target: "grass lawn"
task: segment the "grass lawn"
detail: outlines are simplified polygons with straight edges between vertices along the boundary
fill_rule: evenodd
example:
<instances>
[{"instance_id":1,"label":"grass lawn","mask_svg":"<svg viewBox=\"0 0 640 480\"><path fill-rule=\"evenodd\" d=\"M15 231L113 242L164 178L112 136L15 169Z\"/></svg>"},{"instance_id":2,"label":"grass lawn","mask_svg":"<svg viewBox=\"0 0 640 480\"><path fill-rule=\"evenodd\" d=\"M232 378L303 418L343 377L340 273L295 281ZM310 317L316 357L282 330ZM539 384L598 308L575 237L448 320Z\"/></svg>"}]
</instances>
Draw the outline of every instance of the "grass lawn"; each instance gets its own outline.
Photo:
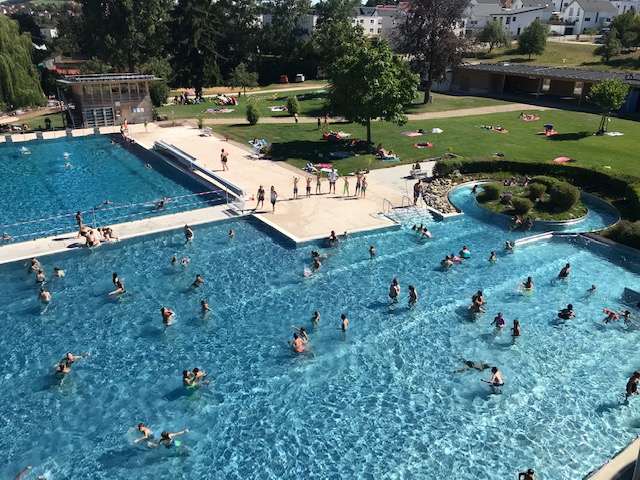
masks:
<instances>
[{"instance_id":1,"label":"grass lawn","mask_svg":"<svg viewBox=\"0 0 640 480\"><path fill-rule=\"evenodd\" d=\"M247 93L251 93L252 90L257 91L286 89L287 88L292 88L298 86L304 86L308 87L313 86L318 86L318 88L324 88L327 84L327 80L308 80L302 83L275 83L265 86L259 86L252 89L247 89ZM222 94L237 94L239 90L238 88L234 88L222 86L217 87L209 87L203 89L203 95ZM169 92L171 97L178 95L186 91L194 91L194 88L181 88L177 89L173 89Z\"/></svg>"},{"instance_id":2,"label":"grass lawn","mask_svg":"<svg viewBox=\"0 0 640 480\"><path fill-rule=\"evenodd\" d=\"M547 42L544 53L538 56L534 55L530 61L527 55L517 54L515 47L493 49L492 53L484 52L479 52L473 57L466 59L470 61L481 61L487 63L507 62L534 65L577 67L592 69L638 69L640 65L640 55L636 52L618 56L609 65L601 64L600 57L593 54L598 45L555 42Z\"/></svg>"},{"instance_id":3,"label":"grass lawn","mask_svg":"<svg viewBox=\"0 0 640 480\"><path fill-rule=\"evenodd\" d=\"M63 123L61 114L59 112L46 115L28 118L22 118L14 123L27 124L31 130L36 130L39 126L43 128L45 127L45 118L48 117L51 121L51 125L57 129L63 127Z\"/></svg>"},{"instance_id":4,"label":"grass lawn","mask_svg":"<svg viewBox=\"0 0 640 480\"><path fill-rule=\"evenodd\" d=\"M401 163L409 163L439 156L450 150L464 157L486 157L495 152L504 153L506 159L549 162L557 157L566 156L577 160L580 164L594 166L609 166L618 171L640 176L640 165L634 153L638 143L632 139L640 137L640 123L614 118L609 125L609 131L621 131L625 136L613 137L592 135L598 128L600 117L593 114L568 111L549 111L541 113L541 120L530 122L519 120L517 112L431 120L412 121L402 127L378 121L372 124L372 139L375 144L382 143L384 148L391 149L402 157ZM244 144L254 137L263 138L273 144L273 155L299 167L310 161L314 163L327 160L329 152L344 151L340 146L322 141L321 134L313 124L288 125L260 124L253 126L246 124L215 126L215 131L228 134L230 138ZM398 162L383 163L370 155L363 155L332 161L343 173L365 168L382 168L397 165ZM359 124L331 124L331 130L350 132L353 138L366 138L366 129ZM436 127L444 130L440 135L430 134L414 137L406 137L401 133L421 129L429 132ZM546 123L552 123L559 134L551 137L536 135ZM511 132L503 134L478 128L478 124L491 125L500 125ZM432 148L418 149L412 144L426 141L435 143Z\"/></svg>"},{"instance_id":5,"label":"grass lawn","mask_svg":"<svg viewBox=\"0 0 640 480\"><path fill-rule=\"evenodd\" d=\"M418 92L418 96L413 103L405 108L405 112L409 114L415 114L429 112L436 112L456 110L489 106L504 105L508 104L512 102L477 96L462 96L447 94L436 93L432 92L433 103L427 104L422 103L424 92Z\"/></svg>"},{"instance_id":6,"label":"grass lawn","mask_svg":"<svg viewBox=\"0 0 640 480\"><path fill-rule=\"evenodd\" d=\"M246 118L246 106L247 98L254 98L257 102L262 117L289 117L288 112L273 112L266 107L272 106L285 105L289 96L296 95L304 95L304 99L299 99L301 111L299 116L324 116L326 110L324 106L326 101L324 93L318 93L320 90L308 90L266 93L251 94L246 97L237 97L239 105L231 106L218 106L213 101L209 100L204 103L192 105L170 105L157 108L158 114L167 115L169 120L178 119L194 119L200 114L205 115L205 120L209 118ZM233 109L233 112L221 114L211 114L203 113L210 108L226 108Z\"/></svg>"}]
</instances>

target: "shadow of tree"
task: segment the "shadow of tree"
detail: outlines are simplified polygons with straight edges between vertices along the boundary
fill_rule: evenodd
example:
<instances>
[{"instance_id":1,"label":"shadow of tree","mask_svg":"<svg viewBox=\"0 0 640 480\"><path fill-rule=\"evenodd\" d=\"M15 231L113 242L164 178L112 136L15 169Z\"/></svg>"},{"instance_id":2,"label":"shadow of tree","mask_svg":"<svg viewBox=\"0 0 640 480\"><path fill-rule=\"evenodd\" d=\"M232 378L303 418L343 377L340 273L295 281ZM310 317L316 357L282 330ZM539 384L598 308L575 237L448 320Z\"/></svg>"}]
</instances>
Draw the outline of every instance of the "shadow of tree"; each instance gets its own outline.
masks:
<instances>
[{"instance_id":1,"label":"shadow of tree","mask_svg":"<svg viewBox=\"0 0 640 480\"><path fill-rule=\"evenodd\" d=\"M573 133L569 133L552 135L547 137L549 140L556 141L576 141L594 135L590 132L575 132Z\"/></svg>"}]
</instances>

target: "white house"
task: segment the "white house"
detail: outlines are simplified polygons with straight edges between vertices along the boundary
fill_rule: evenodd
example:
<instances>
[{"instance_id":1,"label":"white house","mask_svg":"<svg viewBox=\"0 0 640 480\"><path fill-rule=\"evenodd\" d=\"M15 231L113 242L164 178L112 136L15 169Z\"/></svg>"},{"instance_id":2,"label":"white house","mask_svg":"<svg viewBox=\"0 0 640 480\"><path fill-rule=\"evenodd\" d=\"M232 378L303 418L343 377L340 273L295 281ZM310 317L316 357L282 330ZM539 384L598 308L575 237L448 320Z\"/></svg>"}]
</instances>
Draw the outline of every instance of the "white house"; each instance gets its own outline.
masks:
<instances>
[{"instance_id":1,"label":"white house","mask_svg":"<svg viewBox=\"0 0 640 480\"><path fill-rule=\"evenodd\" d=\"M551 17L552 13L556 10L554 2L550 0L514 0L514 1L511 7L514 10L538 8L542 8L543 10L541 14L541 22L546 23ZM561 0L555 0L559 4Z\"/></svg>"},{"instance_id":2,"label":"white house","mask_svg":"<svg viewBox=\"0 0 640 480\"><path fill-rule=\"evenodd\" d=\"M628 11L635 11L636 13L640 12L640 0L611 0L611 4L616 8L618 15L625 13Z\"/></svg>"},{"instance_id":3,"label":"white house","mask_svg":"<svg viewBox=\"0 0 640 480\"><path fill-rule=\"evenodd\" d=\"M609 25L613 17L617 16L618 13L616 7L608 0L565 0L569 2L564 8L562 13L565 24L565 34L581 34L590 29L598 30Z\"/></svg>"},{"instance_id":4,"label":"white house","mask_svg":"<svg viewBox=\"0 0 640 480\"><path fill-rule=\"evenodd\" d=\"M491 3L472 3L469 9L466 21L468 32L481 31L488 23L492 21L492 15L500 15L504 13L505 9L495 1Z\"/></svg>"},{"instance_id":5,"label":"white house","mask_svg":"<svg viewBox=\"0 0 640 480\"><path fill-rule=\"evenodd\" d=\"M40 32L43 37L47 39L51 39L58 38L58 32L57 28L42 28L41 27Z\"/></svg>"},{"instance_id":6,"label":"white house","mask_svg":"<svg viewBox=\"0 0 640 480\"><path fill-rule=\"evenodd\" d=\"M501 13L491 14L491 20L497 22L502 25L509 35L516 37L520 35L524 29L536 20L542 20L543 13L546 7L534 7L536 8L504 9Z\"/></svg>"}]
</instances>

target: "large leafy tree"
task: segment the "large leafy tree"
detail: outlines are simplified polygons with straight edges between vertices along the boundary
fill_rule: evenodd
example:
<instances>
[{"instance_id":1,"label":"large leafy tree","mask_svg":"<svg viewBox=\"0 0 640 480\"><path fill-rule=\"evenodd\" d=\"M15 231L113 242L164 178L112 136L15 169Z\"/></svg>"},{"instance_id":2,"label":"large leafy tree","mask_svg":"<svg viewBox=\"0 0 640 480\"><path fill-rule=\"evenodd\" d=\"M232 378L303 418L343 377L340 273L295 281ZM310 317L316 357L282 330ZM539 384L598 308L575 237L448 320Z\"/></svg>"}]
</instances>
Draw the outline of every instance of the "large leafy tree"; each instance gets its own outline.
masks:
<instances>
[{"instance_id":1,"label":"large leafy tree","mask_svg":"<svg viewBox=\"0 0 640 480\"><path fill-rule=\"evenodd\" d=\"M108 62L118 71L135 71L140 66L159 54L169 39L167 24L170 10L173 5L173 0L83 0L83 14L88 52Z\"/></svg>"},{"instance_id":2,"label":"large leafy tree","mask_svg":"<svg viewBox=\"0 0 640 480\"><path fill-rule=\"evenodd\" d=\"M548 27L542 23L537 19L524 29L518 40L518 52L521 54L527 54L530 60L532 55L540 55L544 52L546 45L548 31Z\"/></svg>"},{"instance_id":3,"label":"large leafy tree","mask_svg":"<svg viewBox=\"0 0 640 480\"><path fill-rule=\"evenodd\" d=\"M616 78L611 78L592 86L587 96L587 100L599 106L602 110L602 116L598 133L603 134L607 129L608 119L612 112L619 110L626 98L629 87L625 84Z\"/></svg>"},{"instance_id":4,"label":"large leafy tree","mask_svg":"<svg viewBox=\"0 0 640 480\"><path fill-rule=\"evenodd\" d=\"M616 30L618 39L623 47L629 49L638 47L640 44L640 15L632 10L630 10L614 18L611 23L611 29L607 35L607 36L611 35L611 31Z\"/></svg>"},{"instance_id":5,"label":"large leafy tree","mask_svg":"<svg viewBox=\"0 0 640 480\"><path fill-rule=\"evenodd\" d=\"M246 97L246 88L250 88L258 86L258 80L259 76L257 72L250 71L245 64L241 62L232 72L227 81L228 86L235 88L242 88Z\"/></svg>"},{"instance_id":6,"label":"large leafy tree","mask_svg":"<svg viewBox=\"0 0 640 480\"><path fill-rule=\"evenodd\" d=\"M256 0L219 0L211 6L216 10L216 15L222 20L217 25L220 34L216 40L216 50L219 56L218 60L222 76L227 78L236 66L243 62L249 66L255 66L259 41L260 30L258 21L259 13L259 7Z\"/></svg>"},{"instance_id":7,"label":"large leafy tree","mask_svg":"<svg viewBox=\"0 0 640 480\"><path fill-rule=\"evenodd\" d=\"M172 14L171 33L174 40L171 46L172 59L171 63L174 71L174 83L179 86L194 87L197 95L201 95L203 88L221 84L223 79L220 69L220 56L218 50L218 41L222 34L222 22L216 5L209 0L179 0Z\"/></svg>"},{"instance_id":8,"label":"large leafy tree","mask_svg":"<svg viewBox=\"0 0 640 480\"><path fill-rule=\"evenodd\" d=\"M278 57L285 63L300 57L304 43L301 37L306 33L298 26L306 20L311 4L310 0L271 0L263 3L263 13L271 15L271 21L263 27L262 32L261 53Z\"/></svg>"},{"instance_id":9,"label":"large leafy tree","mask_svg":"<svg viewBox=\"0 0 640 480\"><path fill-rule=\"evenodd\" d=\"M355 8L358 0L322 0L315 5L318 18L312 40L318 59L320 68L331 76L330 67L333 62L351 48L353 44L363 39L363 29L359 26L354 26L352 21L355 16Z\"/></svg>"},{"instance_id":10,"label":"large leafy tree","mask_svg":"<svg viewBox=\"0 0 640 480\"><path fill-rule=\"evenodd\" d=\"M502 25L494 21L492 21L487 23L485 27L480 32L477 37L478 42L489 44L489 53L497 46L508 47L511 43L511 39Z\"/></svg>"},{"instance_id":11,"label":"large leafy tree","mask_svg":"<svg viewBox=\"0 0 640 480\"><path fill-rule=\"evenodd\" d=\"M402 107L414 99L419 79L412 73L408 64L390 50L387 41L376 38L365 41L335 61L331 69L333 73L329 85L329 100L332 111L345 117L347 120L357 122L365 126L367 130L367 141L371 141L371 121L377 118L400 125L406 123L407 119Z\"/></svg>"},{"instance_id":12,"label":"large leafy tree","mask_svg":"<svg viewBox=\"0 0 640 480\"><path fill-rule=\"evenodd\" d=\"M44 104L44 95L40 83L40 78L32 59L32 45L31 36L27 33L20 34L17 22L4 15L0 15L0 106L12 108L18 108L27 106L40 105Z\"/></svg>"},{"instance_id":13,"label":"large leafy tree","mask_svg":"<svg viewBox=\"0 0 640 480\"><path fill-rule=\"evenodd\" d=\"M408 3L406 18L398 27L396 31L396 38L397 50L410 58L412 68L420 77L425 90L424 103L428 103L430 96L430 91L433 83L443 80L448 70L456 67L463 62L462 54L466 43L464 38L456 36L453 29L464 16L466 10L470 4L470 0L413 0Z\"/></svg>"},{"instance_id":14,"label":"large leafy tree","mask_svg":"<svg viewBox=\"0 0 640 480\"><path fill-rule=\"evenodd\" d=\"M609 63L612 57L619 55L622 51L622 44L618 37L618 33L615 28L611 28L611 29L604 37L604 43L593 51L594 55L599 55L603 63Z\"/></svg>"}]
</instances>

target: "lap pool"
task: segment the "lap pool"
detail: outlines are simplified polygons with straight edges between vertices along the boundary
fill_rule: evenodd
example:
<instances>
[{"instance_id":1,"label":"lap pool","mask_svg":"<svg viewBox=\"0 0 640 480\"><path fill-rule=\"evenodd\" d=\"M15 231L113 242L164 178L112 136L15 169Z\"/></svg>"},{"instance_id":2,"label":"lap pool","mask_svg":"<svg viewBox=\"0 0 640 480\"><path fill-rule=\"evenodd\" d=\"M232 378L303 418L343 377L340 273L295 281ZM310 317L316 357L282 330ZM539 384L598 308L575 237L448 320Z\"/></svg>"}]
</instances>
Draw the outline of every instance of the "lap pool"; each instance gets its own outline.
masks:
<instances>
[{"instance_id":1,"label":"lap pool","mask_svg":"<svg viewBox=\"0 0 640 480\"><path fill-rule=\"evenodd\" d=\"M76 230L75 212L82 210L85 224L93 224L93 208L99 225L106 225L154 215L209 206L224 202L219 191L201 194L212 190L137 145L111 144L109 136L102 135L81 138L26 142L0 145L0 235L4 232L17 241ZM157 201L165 197L174 198L162 212L153 212ZM30 155L22 154L22 148L28 148ZM105 199L112 203L104 206Z\"/></svg>"},{"instance_id":2,"label":"lap pool","mask_svg":"<svg viewBox=\"0 0 640 480\"><path fill-rule=\"evenodd\" d=\"M3 453L0 476L7 479L32 464L31 477L115 479L142 478L262 479L347 478L506 479L531 466L544 479L580 479L634 439L640 428L637 398L627 406L621 404L627 379L637 367L638 311L633 325L603 324L603 308L621 308L623 288L640 285L640 263L578 237L546 240L518 247L514 254L503 254L504 229L466 215L428 224L435 238L421 243L409 228L353 238L333 250L318 273L307 279L302 276L311 249L289 249L249 221L237 220L196 228L196 241L185 246L181 231L104 245L93 252L69 252L40 259L49 278L55 266L66 270L66 277L46 282L53 299L46 312L36 300L37 287L23 262L0 266L0 316L3 325L0 388L0 449ZM181 447L152 449L134 441L136 423L145 422L154 432L190 429ZM455 354L500 367L505 380L502 395L492 395L481 379L490 376L476 371L456 372L463 364ZM91 352L93 356L78 361L62 386L52 378L53 365L69 350L76 354ZM293 355L287 343L293 332L290 325L307 326L315 355ZM181 386L181 371L196 367L207 370L212 384L190 392ZM497 334L489 324L499 310L509 322L520 318L523 336L514 343L507 330ZM478 289L484 289L488 313L472 321L467 312L468 297ZM473 253L472 259L443 272L438 263L445 254L459 251L464 243ZM124 279L128 293L119 298L108 297L114 270ZM393 276L402 285L402 303L389 307L387 292ZM176 323L164 333L159 311L163 305L176 311ZM571 301L578 317L561 325L555 312ZM520 296L515 286L531 275L536 289L532 296ZM417 308L406 309L407 286L412 283L421 295ZM569 282L557 282L554 278L567 261L573 266ZM205 297L213 310L204 320L199 316L199 301ZM198 272L207 282L196 292L187 288ZM351 324L345 336L339 331L341 313L347 313ZM187 267L171 266L172 255L191 259ZM309 319L315 309L323 314L316 330ZM487 262L490 250L499 252L496 265ZM368 246L375 245L379 256L371 261ZM586 294L593 282L599 286L593 295ZM230 227L237 231L234 239L226 238Z\"/></svg>"}]
</instances>

